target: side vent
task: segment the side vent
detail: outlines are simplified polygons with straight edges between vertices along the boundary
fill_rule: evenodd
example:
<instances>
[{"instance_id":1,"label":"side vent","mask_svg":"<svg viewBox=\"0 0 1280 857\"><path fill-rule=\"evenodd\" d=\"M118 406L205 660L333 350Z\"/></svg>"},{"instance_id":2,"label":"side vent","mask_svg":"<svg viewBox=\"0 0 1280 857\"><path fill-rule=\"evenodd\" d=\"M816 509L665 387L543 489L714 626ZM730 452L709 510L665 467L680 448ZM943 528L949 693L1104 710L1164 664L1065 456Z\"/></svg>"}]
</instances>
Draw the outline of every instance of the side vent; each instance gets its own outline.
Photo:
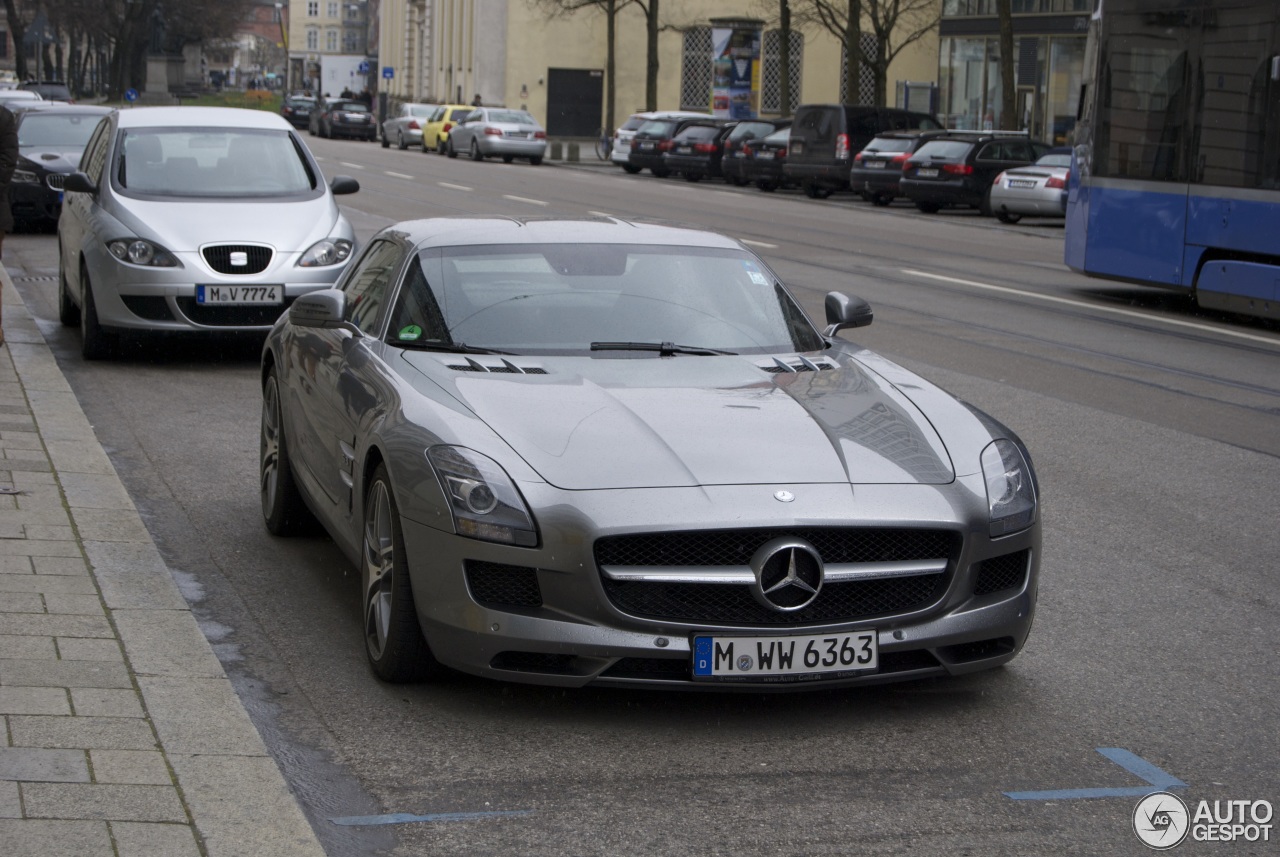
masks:
<instances>
[{"instance_id":1,"label":"side vent","mask_svg":"<svg viewBox=\"0 0 1280 857\"><path fill-rule=\"evenodd\" d=\"M763 371L773 374L779 374L824 371L838 369L837 364L828 358L820 358L816 360L812 360L802 355L795 355L791 357L785 358L775 357L768 361L757 364Z\"/></svg>"},{"instance_id":2,"label":"side vent","mask_svg":"<svg viewBox=\"0 0 1280 857\"><path fill-rule=\"evenodd\" d=\"M535 375L544 375L549 374L545 368L538 366L521 366L505 359L496 362L492 361L482 362L468 357L463 359L464 362L448 361L443 361L446 367L459 372L495 373Z\"/></svg>"}]
</instances>

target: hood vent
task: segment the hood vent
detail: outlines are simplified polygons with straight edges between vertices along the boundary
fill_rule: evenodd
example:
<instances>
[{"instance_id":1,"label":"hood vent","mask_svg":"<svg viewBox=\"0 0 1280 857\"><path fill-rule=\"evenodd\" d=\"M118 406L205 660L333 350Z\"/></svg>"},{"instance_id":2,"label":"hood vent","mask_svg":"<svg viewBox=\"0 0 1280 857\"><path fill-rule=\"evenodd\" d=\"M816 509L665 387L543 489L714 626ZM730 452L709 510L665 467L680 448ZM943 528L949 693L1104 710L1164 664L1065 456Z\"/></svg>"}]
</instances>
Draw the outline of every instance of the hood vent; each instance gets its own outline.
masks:
<instances>
[{"instance_id":1,"label":"hood vent","mask_svg":"<svg viewBox=\"0 0 1280 857\"><path fill-rule=\"evenodd\" d=\"M464 358L464 362L444 362L445 366L455 371L466 372L541 375L548 374L546 369L539 366L521 366L504 359L496 362L482 362L469 358Z\"/></svg>"},{"instance_id":2,"label":"hood vent","mask_svg":"<svg viewBox=\"0 0 1280 857\"><path fill-rule=\"evenodd\" d=\"M810 372L833 370L838 368L837 364L828 358L820 358L816 360L811 360L801 355L795 355L784 359L775 357L770 361L757 364L763 371L774 374Z\"/></svg>"}]
</instances>

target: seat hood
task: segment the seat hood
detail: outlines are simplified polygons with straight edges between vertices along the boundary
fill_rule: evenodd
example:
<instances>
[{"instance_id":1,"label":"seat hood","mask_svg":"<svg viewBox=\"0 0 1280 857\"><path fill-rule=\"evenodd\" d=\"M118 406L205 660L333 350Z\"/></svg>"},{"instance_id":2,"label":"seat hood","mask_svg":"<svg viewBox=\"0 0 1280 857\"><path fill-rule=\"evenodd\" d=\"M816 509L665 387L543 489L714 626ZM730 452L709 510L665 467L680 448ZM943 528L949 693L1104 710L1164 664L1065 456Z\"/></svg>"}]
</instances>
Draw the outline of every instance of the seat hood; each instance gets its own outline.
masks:
<instances>
[{"instance_id":1,"label":"seat hood","mask_svg":"<svg viewBox=\"0 0 1280 857\"><path fill-rule=\"evenodd\" d=\"M324 193L315 198L221 200L208 198L163 200L115 197L110 212L138 236L151 238L174 253L192 252L208 244L249 243L270 245L279 253L299 253L332 233L340 215L331 195Z\"/></svg>"}]
</instances>

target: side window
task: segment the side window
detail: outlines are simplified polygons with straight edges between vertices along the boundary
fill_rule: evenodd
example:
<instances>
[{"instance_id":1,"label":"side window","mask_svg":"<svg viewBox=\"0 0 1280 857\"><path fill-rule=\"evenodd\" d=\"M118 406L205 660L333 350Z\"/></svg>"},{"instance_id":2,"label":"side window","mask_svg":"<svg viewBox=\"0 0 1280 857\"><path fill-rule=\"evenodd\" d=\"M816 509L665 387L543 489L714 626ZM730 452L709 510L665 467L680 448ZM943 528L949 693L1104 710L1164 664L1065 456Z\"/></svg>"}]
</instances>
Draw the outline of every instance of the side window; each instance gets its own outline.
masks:
<instances>
[{"instance_id":1,"label":"side window","mask_svg":"<svg viewBox=\"0 0 1280 857\"><path fill-rule=\"evenodd\" d=\"M400 248L390 241L378 241L371 245L356 263L356 268L346 280L342 289L347 295L345 318L366 333L370 332L376 323L402 258Z\"/></svg>"},{"instance_id":2,"label":"side window","mask_svg":"<svg viewBox=\"0 0 1280 857\"><path fill-rule=\"evenodd\" d=\"M977 160L999 160L1003 159L1002 143L992 142L983 146L977 156Z\"/></svg>"},{"instance_id":3,"label":"side window","mask_svg":"<svg viewBox=\"0 0 1280 857\"><path fill-rule=\"evenodd\" d=\"M464 123L467 123L475 121L480 121L482 117L481 111L474 111L468 114L464 120Z\"/></svg>"},{"instance_id":4,"label":"side window","mask_svg":"<svg viewBox=\"0 0 1280 857\"><path fill-rule=\"evenodd\" d=\"M410 342L414 341L451 342L448 328L436 297L425 277L420 259L416 256L411 261L398 297L389 332L390 342Z\"/></svg>"},{"instance_id":5,"label":"side window","mask_svg":"<svg viewBox=\"0 0 1280 857\"><path fill-rule=\"evenodd\" d=\"M103 119L96 128L86 148L81 160L80 168L95 184L100 185L102 178L107 151L109 147L111 123L107 119Z\"/></svg>"}]
</instances>

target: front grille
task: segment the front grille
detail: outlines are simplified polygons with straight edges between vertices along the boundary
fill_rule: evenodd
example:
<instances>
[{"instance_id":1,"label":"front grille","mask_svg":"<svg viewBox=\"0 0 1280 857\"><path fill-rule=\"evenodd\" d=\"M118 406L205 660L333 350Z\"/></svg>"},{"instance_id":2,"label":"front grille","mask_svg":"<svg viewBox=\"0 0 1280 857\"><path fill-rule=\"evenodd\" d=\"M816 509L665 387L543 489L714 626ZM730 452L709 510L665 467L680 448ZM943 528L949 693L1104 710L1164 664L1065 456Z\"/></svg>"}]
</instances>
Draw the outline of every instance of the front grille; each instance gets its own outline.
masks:
<instances>
[{"instance_id":1,"label":"front grille","mask_svg":"<svg viewBox=\"0 0 1280 857\"><path fill-rule=\"evenodd\" d=\"M978 564L974 595L982 595L1008 589L1021 588L1026 578L1030 550L1024 550L998 557L985 560Z\"/></svg>"},{"instance_id":2,"label":"front grille","mask_svg":"<svg viewBox=\"0 0 1280 857\"><path fill-rule=\"evenodd\" d=\"M162 296L137 296L121 295L122 301L130 312L142 319L153 321L173 321L173 317L166 299Z\"/></svg>"},{"instance_id":3,"label":"front grille","mask_svg":"<svg viewBox=\"0 0 1280 857\"><path fill-rule=\"evenodd\" d=\"M209 246L202 249L202 255L209 266L218 273L232 275L251 275L261 273L269 266L273 253L272 248L258 245L235 244ZM232 254L245 254L245 265L232 265Z\"/></svg>"},{"instance_id":4,"label":"front grille","mask_svg":"<svg viewBox=\"0 0 1280 857\"><path fill-rule=\"evenodd\" d=\"M573 656L549 653L506 651L496 655L491 659L490 667L494 669L522 672L568 674L572 672Z\"/></svg>"},{"instance_id":5,"label":"front grille","mask_svg":"<svg viewBox=\"0 0 1280 857\"><path fill-rule=\"evenodd\" d=\"M800 611L783 613L758 604L747 585L645 581L619 581L601 574L602 587L613 606L630 615L687 623L779 626L850 621L919 610L936 601L945 592L948 576L939 572L897 577L827 582L812 603ZM614 567L637 566L746 566L757 549L769 540L786 536L803 538L815 547L825 563L887 562L951 558L958 551L958 533L930 530L796 528L664 533L606 537L595 543L597 565Z\"/></svg>"},{"instance_id":6,"label":"front grille","mask_svg":"<svg viewBox=\"0 0 1280 857\"><path fill-rule=\"evenodd\" d=\"M183 315L195 324L216 327L270 327L292 302L293 298L287 298L283 304L269 305L220 306L199 304L194 297L179 297L175 300Z\"/></svg>"},{"instance_id":7,"label":"front grille","mask_svg":"<svg viewBox=\"0 0 1280 857\"><path fill-rule=\"evenodd\" d=\"M56 191L63 191L65 182L66 175L58 173L51 173L46 176L46 183L49 188Z\"/></svg>"},{"instance_id":8,"label":"front grille","mask_svg":"<svg viewBox=\"0 0 1280 857\"><path fill-rule=\"evenodd\" d=\"M535 608L543 604L536 569L482 561L467 560L464 565L467 583L473 599L483 606L500 608L511 607Z\"/></svg>"}]
</instances>

